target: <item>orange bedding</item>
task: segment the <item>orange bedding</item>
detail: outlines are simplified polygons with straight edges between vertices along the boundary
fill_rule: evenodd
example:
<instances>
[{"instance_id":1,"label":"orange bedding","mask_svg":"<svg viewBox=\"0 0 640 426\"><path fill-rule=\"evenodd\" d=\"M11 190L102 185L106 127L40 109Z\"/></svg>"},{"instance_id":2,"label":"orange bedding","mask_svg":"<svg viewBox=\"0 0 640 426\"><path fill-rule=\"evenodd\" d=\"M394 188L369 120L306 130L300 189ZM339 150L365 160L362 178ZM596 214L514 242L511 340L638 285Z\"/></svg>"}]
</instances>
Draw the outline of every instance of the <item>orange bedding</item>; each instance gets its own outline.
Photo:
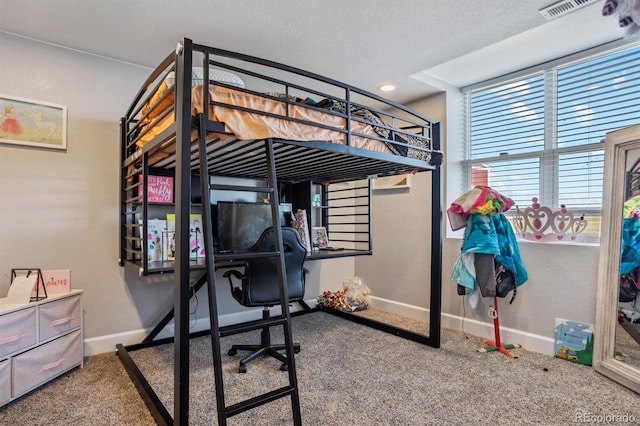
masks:
<instances>
[{"instance_id":1,"label":"orange bedding","mask_svg":"<svg viewBox=\"0 0 640 426\"><path fill-rule=\"evenodd\" d=\"M226 129L240 139L246 140L272 138L301 141L324 141L346 145L346 134L339 131L272 117L255 112L247 112L217 105L210 105L210 120L225 123ZM265 112L282 116L286 116L287 103L220 86L209 85L209 100L231 105ZM316 122L339 129L346 129L346 118L301 106L288 104L289 117L312 122ZM173 88L163 84L142 109L143 114L149 114L142 122L150 123L164 111L173 104ZM384 142L352 134L351 140L352 146L374 151L393 154ZM142 147L174 122L173 113L154 124L137 142L138 146ZM192 88L192 112L194 116L203 112L202 84ZM380 137L370 125L352 119L351 126L352 132ZM167 89L172 92L156 107L150 111L150 107L163 97Z\"/></svg>"}]
</instances>

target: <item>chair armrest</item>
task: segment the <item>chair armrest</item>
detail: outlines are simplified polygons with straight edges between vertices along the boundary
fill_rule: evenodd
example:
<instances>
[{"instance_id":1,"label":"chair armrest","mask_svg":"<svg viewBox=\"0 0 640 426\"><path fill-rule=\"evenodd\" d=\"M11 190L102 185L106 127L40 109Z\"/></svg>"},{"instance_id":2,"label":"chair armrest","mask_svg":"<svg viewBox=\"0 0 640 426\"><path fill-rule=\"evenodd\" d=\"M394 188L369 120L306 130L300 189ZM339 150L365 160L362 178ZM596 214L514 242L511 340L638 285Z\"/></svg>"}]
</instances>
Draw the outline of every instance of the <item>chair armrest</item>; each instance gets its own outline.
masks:
<instances>
[{"instance_id":1,"label":"chair armrest","mask_svg":"<svg viewBox=\"0 0 640 426\"><path fill-rule=\"evenodd\" d=\"M234 285L233 281L232 276L234 277L241 282L244 278L244 275L239 272L240 271L234 270L228 270L224 272L223 276L224 278L228 278L231 292L233 295L234 289Z\"/></svg>"}]
</instances>

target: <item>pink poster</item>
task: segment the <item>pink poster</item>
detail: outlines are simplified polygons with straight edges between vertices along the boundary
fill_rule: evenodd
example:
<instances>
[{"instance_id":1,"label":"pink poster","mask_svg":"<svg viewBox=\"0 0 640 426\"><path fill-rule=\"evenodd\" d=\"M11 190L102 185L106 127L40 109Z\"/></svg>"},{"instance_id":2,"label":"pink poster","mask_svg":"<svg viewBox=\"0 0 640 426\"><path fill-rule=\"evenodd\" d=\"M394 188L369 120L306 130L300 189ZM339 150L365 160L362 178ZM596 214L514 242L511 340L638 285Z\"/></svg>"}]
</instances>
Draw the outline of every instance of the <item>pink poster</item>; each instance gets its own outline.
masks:
<instances>
[{"instance_id":1,"label":"pink poster","mask_svg":"<svg viewBox=\"0 0 640 426\"><path fill-rule=\"evenodd\" d=\"M148 203L173 203L173 186L174 178L169 176L162 176L148 175ZM139 195L142 196L142 185L139 188ZM142 176L139 177L142 181Z\"/></svg>"}]
</instances>

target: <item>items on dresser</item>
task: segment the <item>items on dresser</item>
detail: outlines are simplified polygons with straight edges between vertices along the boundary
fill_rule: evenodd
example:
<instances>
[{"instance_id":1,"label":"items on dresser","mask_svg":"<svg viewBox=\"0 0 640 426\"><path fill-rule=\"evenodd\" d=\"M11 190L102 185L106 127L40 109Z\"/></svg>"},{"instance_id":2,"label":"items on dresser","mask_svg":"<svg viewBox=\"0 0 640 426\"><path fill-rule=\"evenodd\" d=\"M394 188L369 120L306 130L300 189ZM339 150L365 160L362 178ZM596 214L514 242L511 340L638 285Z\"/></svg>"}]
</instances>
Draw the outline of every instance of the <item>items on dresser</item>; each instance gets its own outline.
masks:
<instances>
[{"instance_id":1,"label":"items on dresser","mask_svg":"<svg viewBox=\"0 0 640 426\"><path fill-rule=\"evenodd\" d=\"M42 270L42 276L46 293L49 296L60 294L66 294L70 292L71 288L71 269L59 269L57 270Z\"/></svg>"},{"instance_id":2,"label":"items on dresser","mask_svg":"<svg viewBox=\"0 0 640 426\"><path fill-rule=\"evenodd\" d=\"M30 301L35 301L48 298L41 269L39 268L15 268L11 270L11 286L7 296L8 302L13 304L18 303L27 303Z\"/></svg>"},{"instance_id":3,"label":"items on dresser","mask_svg":"<svg viewBox=\"0 0 640 426\"><path fill-rule=\"evenodd\" d=\"M7 303L24 303L45 299L50 295L63 294L67 294L71 289L71 273L70 269L49 270L42 270L39 268L22 268L20 269L12 269L11 276L11 285L7 299Z\"/></svg>"},{"instance_id":4,"label":"items on dresser","mask_svg":"<svg viewBox=\"0 0 640 426\"><path fill-rule=\"evenodd\" d=\"M73 290L65 294L51 295L46 299L24 304L12 304L6 298L0 299L0 406L2 406L75 367L83 365L84 352L83 347L82 290Z\"/></svg>"}]
</instances>

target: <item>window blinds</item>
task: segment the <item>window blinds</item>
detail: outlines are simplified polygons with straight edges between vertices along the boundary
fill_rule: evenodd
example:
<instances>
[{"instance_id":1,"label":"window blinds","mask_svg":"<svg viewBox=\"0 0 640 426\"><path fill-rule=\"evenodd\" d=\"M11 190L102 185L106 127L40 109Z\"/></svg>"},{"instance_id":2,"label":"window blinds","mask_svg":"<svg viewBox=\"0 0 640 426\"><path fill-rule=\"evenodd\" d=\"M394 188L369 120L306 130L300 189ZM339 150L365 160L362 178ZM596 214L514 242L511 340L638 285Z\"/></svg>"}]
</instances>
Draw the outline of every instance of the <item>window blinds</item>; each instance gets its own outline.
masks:
<instances>
[{"instance_id":1,"label":"window blinds","mask_svg":"<svg viewBox=\"0 0 640 426\"><path fill-rule=\"evenodd\" d=\"M466 93L467 123L467 170L474 170L472 184L487 184L512 198L521 206L530 206L532 197L537 197L542 204L557 208L562 204L570 208L594 212L601 208L604 155L603 142L607 132L640 123L640 47L635 46L560 67L553 67L528 76Z\"/></svg>"}]
</instances>

